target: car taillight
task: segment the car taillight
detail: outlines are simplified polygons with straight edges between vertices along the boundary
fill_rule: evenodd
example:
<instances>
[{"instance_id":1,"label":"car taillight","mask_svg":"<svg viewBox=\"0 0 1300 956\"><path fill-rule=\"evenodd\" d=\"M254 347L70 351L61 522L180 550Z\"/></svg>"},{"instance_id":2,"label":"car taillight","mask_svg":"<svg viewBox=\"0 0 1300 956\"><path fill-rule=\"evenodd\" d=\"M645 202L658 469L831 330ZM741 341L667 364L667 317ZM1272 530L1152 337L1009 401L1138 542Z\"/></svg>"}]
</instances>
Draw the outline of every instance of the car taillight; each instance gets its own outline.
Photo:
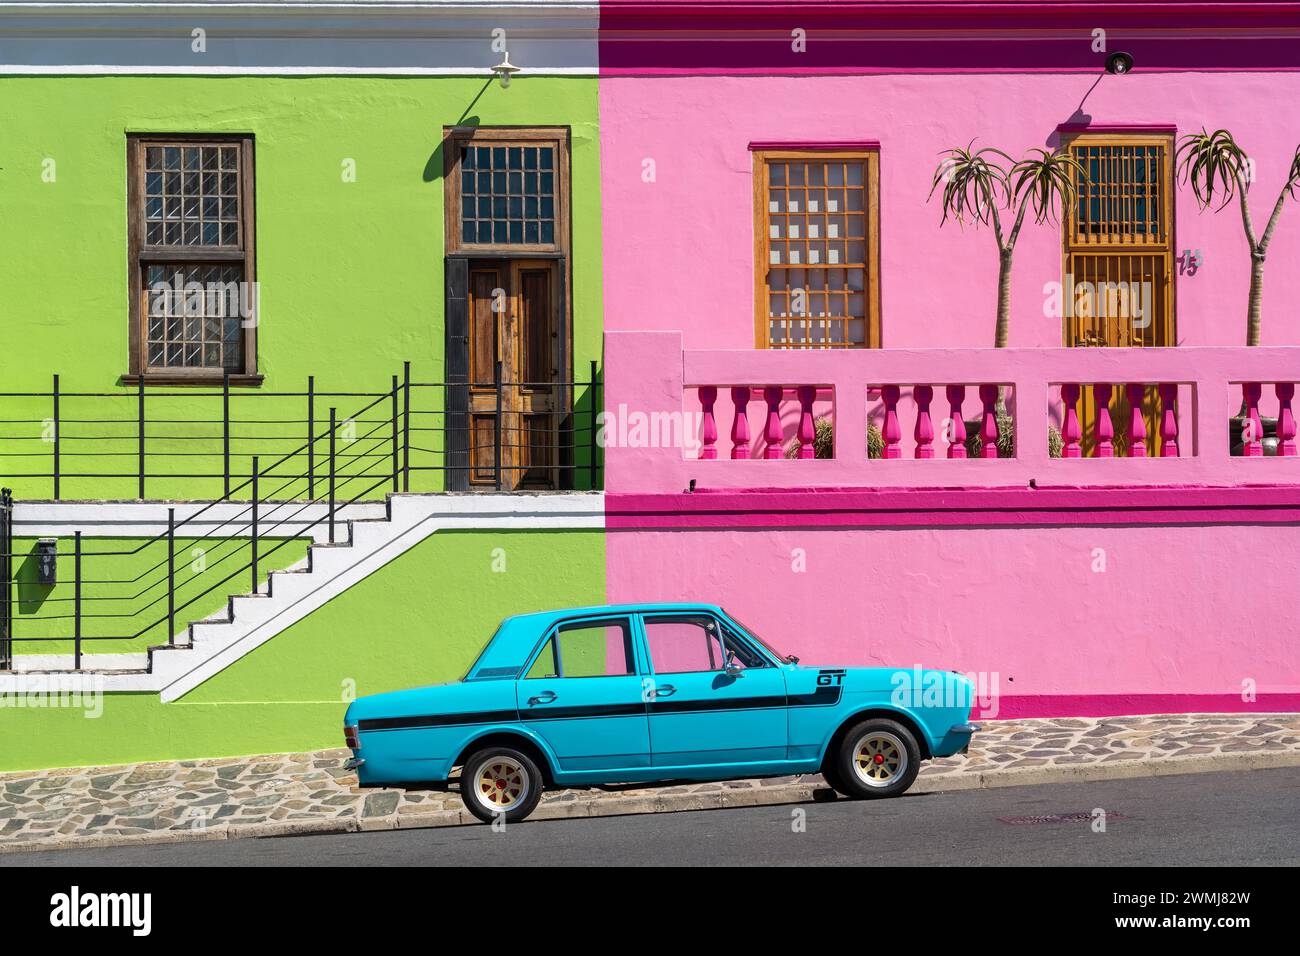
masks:
<instances>
[{"instance_id":1,"label":"car taillight","mask_svg":"<svg viewBox=\"0 0 1300 956\"><path fill-rule=\"evenodd\" d=\"M355 750L360 748L357 726L345 726L345 745L349 748Z\"/></svg>"}]
</instances>

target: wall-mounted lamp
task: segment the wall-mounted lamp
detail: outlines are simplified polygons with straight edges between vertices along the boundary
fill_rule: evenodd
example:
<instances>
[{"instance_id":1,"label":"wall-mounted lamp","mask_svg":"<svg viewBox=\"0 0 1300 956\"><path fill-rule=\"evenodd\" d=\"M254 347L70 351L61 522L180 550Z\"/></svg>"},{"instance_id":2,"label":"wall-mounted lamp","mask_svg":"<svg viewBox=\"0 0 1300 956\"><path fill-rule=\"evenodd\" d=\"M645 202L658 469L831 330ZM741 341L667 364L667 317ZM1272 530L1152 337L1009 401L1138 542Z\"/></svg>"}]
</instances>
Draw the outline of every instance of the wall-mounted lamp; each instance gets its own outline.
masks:
<instances>
[{"instance_id":1,"label":"wall-mounted lamp","mask_svg":"<svg viewBox=\"0 0 1300 956\"><path fill-rule=\"evenodd\" d=\"M36 557L37 583L43 587L54 586L57 582L57 540L52 538L42 538L38 540L35 553Z\"/></svg>"},{"instance_id":2,"label":"wall-mounted lamp","mask_svg":"<svg viewBox=\"0 0 1300 956\"><path fill-rule=\"evenodd\" d=\"M1105 68L1106 72L1113 75L1121 75L1129 73L1133 68L1134 64L1134 60L1132 56L1125 52L1116 52L1107 57Z\"/></svg>"},{"instance_id":3,"label":"wall-mounted lamp","mask_svg":"<svg viewBox=\"0 0 1300 956\"><path fill-rule=\"evenodd\" d=\"M493 72L497 74L499 78L501 87L505 89L509 87L512 74L520 72L521 68L511 63L509 59L508 51L506 51L502 62L492 67Z\"/></svg>"}]
</instances>

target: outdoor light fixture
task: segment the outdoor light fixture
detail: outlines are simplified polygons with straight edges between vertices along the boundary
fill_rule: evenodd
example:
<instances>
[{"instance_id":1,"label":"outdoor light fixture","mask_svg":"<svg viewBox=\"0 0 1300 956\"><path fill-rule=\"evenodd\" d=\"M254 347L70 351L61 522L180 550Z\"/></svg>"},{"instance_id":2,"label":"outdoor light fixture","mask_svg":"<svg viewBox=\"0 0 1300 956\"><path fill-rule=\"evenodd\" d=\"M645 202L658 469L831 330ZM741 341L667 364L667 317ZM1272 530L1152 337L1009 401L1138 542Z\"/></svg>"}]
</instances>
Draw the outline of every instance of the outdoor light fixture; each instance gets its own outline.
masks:
<instances>
[{"instance_id":1,"label":"outdoor light fixture","mask_svg":"<svg viewBox=\"0 0 1300 956\"><path fill-rule=\"evenodd\" d=\"M1115 75L1121 75L1129 73L1132 69L1134 64L1134 60L1132 56L1125 52L1115 52L1108 57L1106 61L1105 69L1107 73Z\"/></svg>"},{"instance_id":2,"label":"outdoor light fixture","mask_svg":"<svg viewBox=\"0 0 1300 956\"><path fill-rule=\"evenodd\" d=\"M35 554L36 558L37 582L42 587L54 586L57 582L57 540L52 538L40 538L37 543Z\"/></svg>"},{"instance_id":3,"label":"outdoor light fixture","mask_svg":"<svg viewBox=\"0 0 1300 956\"><path fill-rule=\"evenodd\" d=\"M497 74L500 80L501 87L505 89L509 87L512 74L519 72L522 69L511 63L509 59L508 51L506 51L502 62L492 67L493 72Z\"/></svg>"}]
</instances>

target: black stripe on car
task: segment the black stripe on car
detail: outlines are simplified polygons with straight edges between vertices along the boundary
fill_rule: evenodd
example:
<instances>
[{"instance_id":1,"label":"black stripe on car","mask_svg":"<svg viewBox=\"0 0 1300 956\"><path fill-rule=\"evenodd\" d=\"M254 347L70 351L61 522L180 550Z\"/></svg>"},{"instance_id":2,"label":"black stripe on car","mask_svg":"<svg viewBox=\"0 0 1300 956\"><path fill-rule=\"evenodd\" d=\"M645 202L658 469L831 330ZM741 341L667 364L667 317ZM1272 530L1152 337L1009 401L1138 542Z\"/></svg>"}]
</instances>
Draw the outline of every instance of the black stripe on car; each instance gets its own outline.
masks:
<instances>
[{"instance_id":1,"label":"black stripe on car","mask_svg":"<svg viewBox=\"0 0 1300 956\"><path fill-rule=\"evenodd\" d=\"M781 707L831 706L839 702L842 690L837 686L822 686L811 694L690 701L654 700L648 704L642 703L548 707L522 713L515 710L365 719L359 721L358 728L360 732L486 723L575 719L637 715L648 711L652 714L719 712L741 709L767 709Z\"/></svg>"}]
</instances>

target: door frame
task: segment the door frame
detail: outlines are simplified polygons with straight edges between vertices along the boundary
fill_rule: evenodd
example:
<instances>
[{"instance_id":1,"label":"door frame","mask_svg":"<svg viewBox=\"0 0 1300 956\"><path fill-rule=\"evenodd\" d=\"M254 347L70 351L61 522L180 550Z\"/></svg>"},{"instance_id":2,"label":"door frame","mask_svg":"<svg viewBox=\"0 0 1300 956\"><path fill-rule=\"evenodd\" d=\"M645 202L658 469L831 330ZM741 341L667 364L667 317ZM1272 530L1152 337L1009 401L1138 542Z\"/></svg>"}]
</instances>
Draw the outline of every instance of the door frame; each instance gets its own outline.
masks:
<instances>
[{"instance_id":1,"label":"door frame","mask_svg":"<svg viewBox=\"0 0 1300 956\"><path fill-rule=\"evenodd\" d=\"M1096 129L1062 132L1060 148L1068 153L1074 146L1157 146L1164 150L1160 206L1165 225L1166 241L1158 243L1141 241L1080 243L1074 239L1075 224L1078 213L1078 196L1063 212L1061 219L1061 248L1062 304L1076 302L1076 288L1065 289L1066 276L1077 282L1071 271L1071 257L1094 252L1099 255L1164 255L1165 314L1153 317L1152 339L1164 338L1163 342L1123 346L1100 343L1100 347L1175 347L1177 343L1177 284L1175 271L1177 248L1176 196L1177 183L1176 158L1177 132L1172 126L1116 130L1101 126ZM1095 427L1096 414L1094 393L1091 382L1081 388L1076 410L1081 428L1081 447L1086 458L1097 454ZM1126 454L1128 437L1124 424L1129 419L1130 407L1123 383L1110 383L1114 386L1108 406L1115 431L1112 440L1116 452ZM1161 441L1159 423L1163 416L1163 407L1157 387L1149 386L1143 401L1147 433L1147 455L1159 456ZM1063 346L1071 348L1094 347L1078 343L1079 317L1066 314L1063 307L1061 333Z\"/></svg>"},{"instance_id":2,"label":"door frame","mask_svg":"<svg viewBox=\"0 0 1300 956\"><path fill-rule=\"evenodd\" d=\"M557 435L563 436L556 459L556 491L574 488L573 410L575 389L573 364L572 255L570 128L566 126L443 126L441 146L444 187L444 355L445 489L449 491L495 490L471 483L469 367L469 276L472 263L494 261L507 265L517 260L556 262L554 300L559 328L556 385L560 398L556 422ZM460 158L466 145L509 144L553 145L556 150L556 217L554 244L491 245L463 243L460 227L461 203Z\"/></svg>"}]
</instances>

